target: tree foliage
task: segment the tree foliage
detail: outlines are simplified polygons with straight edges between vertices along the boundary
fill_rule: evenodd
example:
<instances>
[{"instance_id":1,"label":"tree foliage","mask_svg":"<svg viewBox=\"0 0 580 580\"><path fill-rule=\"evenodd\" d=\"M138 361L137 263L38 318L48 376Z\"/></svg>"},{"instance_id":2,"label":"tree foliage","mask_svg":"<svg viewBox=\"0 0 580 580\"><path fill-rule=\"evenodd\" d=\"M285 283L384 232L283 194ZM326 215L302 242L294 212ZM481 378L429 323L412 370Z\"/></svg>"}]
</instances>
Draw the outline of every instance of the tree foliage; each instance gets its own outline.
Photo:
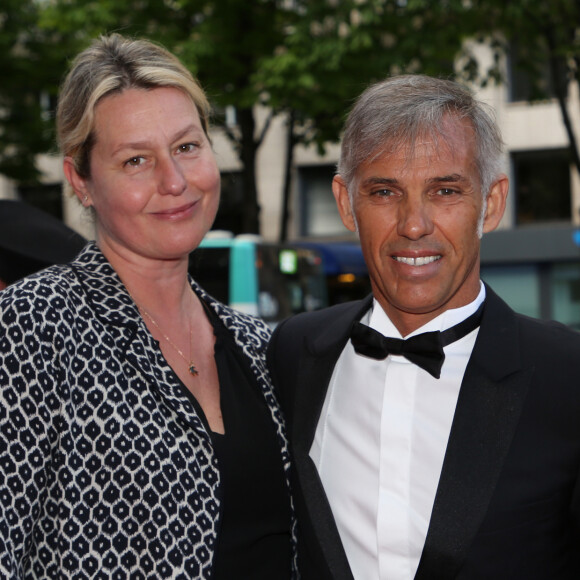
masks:
<instances>
[{"instance_id":1,"label":"tree foliage","mask_svg":"<svg viewBox=\"0 0 580 580\"><path fill-rule=\"evenodd\" d=\"M345 112L355 97L368 83L393 71L451 72L453 58L462 38L454 28L439 26L442 20L449 24L461 16L462 4L453 0L441 4L424 1L332 0L218 0L45 0L38 4L28 0L38 14L40 24L36 29L47 44L53 61L62 65L75 54L99 34L118 31L131 36L147 37L160 42L178 55L199 79L219 111L231 106L236 108L237 126L223 128L233 145L242 164L244 231L259 231L256 179L256 155L269 125L268 120L259 127L255 114L256 104L267 106L273 116L284 112L290 120L288 138L289 164L295 144L315 142L321 150L325 142L338 140Z\"/></svg>"},{"instance_id":2,"label":"tree foliage","mask_svg":"<svg viewBox=\"0 0 580 580\"><path fill-rule=\"evenodd\" d=\"M0 6L0 69L2 73L2 80L0 84L0 173L21 183L33 183L39 178L39 172L36 168L35 155L49 151L52 144L52 126L49 113L51 99L55 95L58 82L57 66L52 59L52 53L46 50L47 38L37 25L38 19L38 8L34 0L4 0Z\"/></svg>"},{"instance_id":3,"label":"tree foliage","mask_svg":"<svg viewBox=\"0 0 580 580\"><path fill-rule=\"evenodd\" d=\"M289 212L290 170L292 166L291 153L296 143L315 144L322 153L326 143L338 140L345 116L355 99L367 85L395 73L415 72L453 77L455 59L462 51L468 21L473 17L460 1L435 2L423 0L363 0L335 2L313 0L306 4L284 39L284 43L274 56L264 59L257 74L268 97L268 104L276 110L286 112L288 121L286 173L280 238L285 239Z\"/></svg>"},{"instance_id":4,"label":"tree foliage","mask_svg":"<svg viewBox=\"0 0 580 580\"><path fill-rule=\"evenodd\" d=\"M578 141L571 121L568 103L569 86L572 81L580 82L580 3L576 0L553 0L549 3L532 0L519 0L515 2L506 2L502 0L473 0L473 10L480 16L479 25L475 30L481 41L492 47L494 55L493 64L486 70L478 71L480 83L485 84L491 80L504 83L506 79L505 55L509 57L513 69L524 73L530 83L530 91L526 98L532 101L542 100L555 95L559 105L565 130L569 139L571 159L580 174L580 157Z\"/></svg>"},{"instance_id":5,"label":"tree foliage","mask_svg":"<svg viewBox=\"0 0 580 580\"><path fill-rule=\"evenodd\" d=\"M263 128L257 126L254 107L262 100L261 90L253 77L261 59L274 53L282 41L286 15L294 15L284 8L285 1L261 0L250 2L243 0L115 0L54 0L43 12L43 24L45 28L58 31L61 35L63 44L74 48L74 52L100 34L117 31L130 36L146 37L160 42L181 58L204 86L213 104L221 111L228 106L235 106L237 114L237 127L233 129L223 126L235 149L244 169L242 175L244 198L242 209L244 232L259 232L259 212L255 173L256 155L264 134Z\"/></svg>"},{"instance_id":6,"label":"tree foliage","mask_svg":"<svg viewBox=\"0 0 580 580\"><path fill-rule=\"evenodd\" d=\"M366 86L393 73L420 72L427 74L450 76L454 74L453 62L462 49L462 42L466 35L458 24L471 17L461 2L448 2L385 0L358 0L350 2L329 2L325 0L314 0L307 3L275 55L265 59L257 73L269 98L268 104L274 108L294 111L296 124L301 128L296 135L300 142L314 142L321 148L327 141L336 141L347 109Z\"/></svg>"},{"instance_id":7,"label":"tree foliage","mask_svg":"<svg viewBox=\"0 0 580 580\"><path fill-rule=\"evenodd\" d=\"M288 129L286 199L289 193L293 151L296 143L314 144L322 151L326 143L338 140L344 117L357 95L370 83L394 73L415 72L453 77L457 61L461 64L460 77L482 83L503 80L502 59L514 38L522 49L519 65L529 71L538 90L542 87L539 71L542 63L565 67L565 79L579 78L579 9L577 0L555 0L547 4L531 0L508 2L504 0L230 0L4 0L0 13L0 62L4 75L0 90L0 172L23 181L34 177L33 157L49 149L52 137L51 120L39 103L38 94L54 96L66 62L99 34L115 31L161 42L181 58L202 83L218 113L228 107L236 107L237 125L231 128L217 115L243 166L243 230L259 232L259 211L256 187L256 157L269 125L269 119L259 125L255 112L257 104L267 107L272 115L285 114ZM483 38L495 51L494 65L482 71L464 42L467 37Z\"/></svg>"}]
</instances>

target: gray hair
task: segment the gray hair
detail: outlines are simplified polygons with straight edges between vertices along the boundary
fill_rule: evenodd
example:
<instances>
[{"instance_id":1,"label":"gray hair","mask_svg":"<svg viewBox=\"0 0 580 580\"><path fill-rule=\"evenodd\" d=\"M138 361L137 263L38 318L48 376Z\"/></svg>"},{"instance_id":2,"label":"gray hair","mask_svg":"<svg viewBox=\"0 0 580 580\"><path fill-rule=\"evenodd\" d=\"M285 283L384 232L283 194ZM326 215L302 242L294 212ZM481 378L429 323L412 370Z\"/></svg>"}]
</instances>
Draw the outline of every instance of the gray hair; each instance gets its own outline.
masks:
<instances>
[{"instance_id":1,"label":"gray hair","mask_svg":"<svg viewBox=\"0 0 580 580\"><path fill-rule=\"evenodd\" d=\"M476 142L476 165L478 170L482 195L486 198L492 184L501 172L501 162L503 142L491 108L476 99L468 89L452 81L421 75L403 75L392 77L372 85L363 92L348 116L342 141L338 172L344 181L352 203L357 171L360 165L377 158L386 151L408 146L412 148L417 139L428 136L436 140L445 133L444 122L447 115L451 115L460 120L467 120L473 128Z\"/></svg>"}]
</instances>

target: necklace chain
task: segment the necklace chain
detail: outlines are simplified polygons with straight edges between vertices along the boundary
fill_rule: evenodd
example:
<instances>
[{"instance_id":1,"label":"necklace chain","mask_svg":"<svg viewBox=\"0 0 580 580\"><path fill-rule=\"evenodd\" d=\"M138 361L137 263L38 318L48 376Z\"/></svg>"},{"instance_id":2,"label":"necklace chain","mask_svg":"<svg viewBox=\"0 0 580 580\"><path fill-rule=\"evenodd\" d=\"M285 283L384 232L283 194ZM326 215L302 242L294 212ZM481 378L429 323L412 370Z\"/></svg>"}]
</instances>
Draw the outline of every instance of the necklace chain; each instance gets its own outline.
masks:
<instances>
[{"instance_id":1,"label":"necklace chain","mask_svg":"<svg viewBox=\"0 0 580 580\"><path fill-rule=\"evenodd\" d=\"M148 312L144 309L138 305L136 306L142 314L146 316L157 329L161 335L166 341L181 357L187 364L189 373L193 376L198 376L198 371L192 359L188 361L180 348L176 345L173 342L161 329L158 324ZM192 342L192 329L190 326L190 349Z\"/></svg>"}]
</instances>

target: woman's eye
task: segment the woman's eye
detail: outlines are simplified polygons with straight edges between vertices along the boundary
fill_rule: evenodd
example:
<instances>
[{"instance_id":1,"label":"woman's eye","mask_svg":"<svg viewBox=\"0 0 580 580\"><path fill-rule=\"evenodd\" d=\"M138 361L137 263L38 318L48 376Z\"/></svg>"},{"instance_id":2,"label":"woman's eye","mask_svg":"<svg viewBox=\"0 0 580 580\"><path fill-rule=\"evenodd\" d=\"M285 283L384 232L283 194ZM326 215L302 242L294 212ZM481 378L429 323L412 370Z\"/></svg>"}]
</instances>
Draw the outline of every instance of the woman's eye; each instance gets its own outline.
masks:
<instances>
[{"instance_id":1,"label":"woman's eye","mask_svg":"<svg viewBox=\"0 0 580 580\"><path fill-rule=\"evenodd\" d=\"M183 144L178 147L178 151L183 153L187 153L192 151L196 148L196 144L192 143L185 143L187 144Z\"/></svg>"},{"instance_id":2,"label":"woman's eye","mask_svg":"<svg viewBox=\"0 0 580 580\"><path fill-rule=\"evenodd\" d=\"M125 162L125 165L135 167L139 166L144 163L144 158L139 156L137 156L131 158Z\"/></svg>"}]
</instances>

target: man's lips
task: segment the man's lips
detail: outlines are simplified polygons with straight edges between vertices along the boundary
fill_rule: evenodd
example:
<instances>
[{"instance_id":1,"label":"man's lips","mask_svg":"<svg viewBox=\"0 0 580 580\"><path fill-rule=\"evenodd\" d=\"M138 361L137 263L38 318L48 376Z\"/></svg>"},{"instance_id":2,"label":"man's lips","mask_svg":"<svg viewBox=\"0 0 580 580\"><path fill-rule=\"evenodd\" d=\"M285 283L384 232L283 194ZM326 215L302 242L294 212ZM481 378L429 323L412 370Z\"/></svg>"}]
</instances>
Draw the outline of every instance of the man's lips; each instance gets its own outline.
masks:
<instances>
[{"instance_id":1,"label":"man's lips","mask_svg":"<svg viewBox=\"0 0 580 580\"><path fill-rule=\"evenodd\" d=\"M422 256L417 257L397 256L393 256L393 259L397 262L412 266L424 266L434 262L438 260L442 257L439 253L434 255Z\"/></svg>"}]
</instances>

